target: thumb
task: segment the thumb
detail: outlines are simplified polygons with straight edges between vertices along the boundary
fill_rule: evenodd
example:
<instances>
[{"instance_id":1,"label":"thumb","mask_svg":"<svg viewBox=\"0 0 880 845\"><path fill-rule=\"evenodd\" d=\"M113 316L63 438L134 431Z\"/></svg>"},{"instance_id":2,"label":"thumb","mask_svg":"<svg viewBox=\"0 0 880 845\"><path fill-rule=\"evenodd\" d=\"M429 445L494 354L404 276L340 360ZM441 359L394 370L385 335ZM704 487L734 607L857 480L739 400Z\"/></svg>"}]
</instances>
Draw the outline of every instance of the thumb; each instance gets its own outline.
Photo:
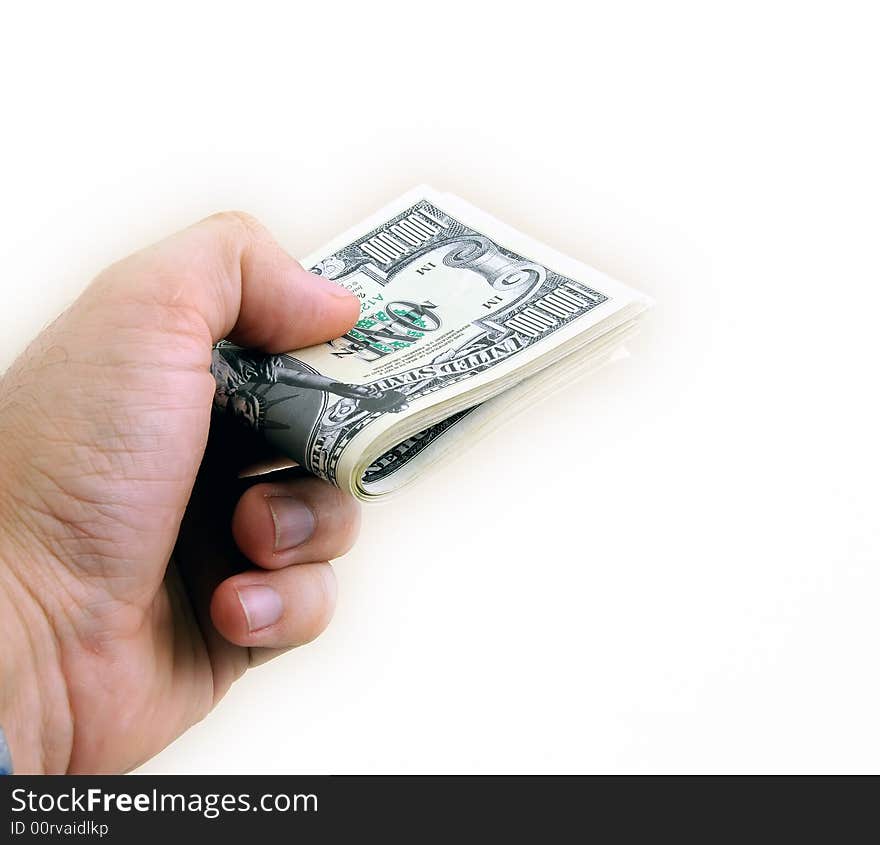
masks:
<instances>
[{"instance_id":1,"label":"thumb","mask_svg":"<svg viewBox=\"0 0 880 845\"><path fill-rule=\"evenodd\" d=\"M342 336L355 322L359 313L359 300L340 285L306 270L288 255L257 220L242 212L225 212L208 218L108 268L86 293L87 302L102 312L131 305L159 308L166 320L170 310L213 343L227 336L236 343L274 353L296 349Z\"/></svg>"}]
</instances>

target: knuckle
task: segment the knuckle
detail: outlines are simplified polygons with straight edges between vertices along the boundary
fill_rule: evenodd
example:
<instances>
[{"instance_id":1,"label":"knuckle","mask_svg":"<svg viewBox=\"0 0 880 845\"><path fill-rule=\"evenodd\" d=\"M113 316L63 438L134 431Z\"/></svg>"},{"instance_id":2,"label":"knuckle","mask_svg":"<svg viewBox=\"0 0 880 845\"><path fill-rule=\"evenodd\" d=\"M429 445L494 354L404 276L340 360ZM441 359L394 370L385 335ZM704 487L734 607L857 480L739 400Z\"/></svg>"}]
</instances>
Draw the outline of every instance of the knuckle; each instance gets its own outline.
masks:
<instances>
[{"instance_id":1,"label":"knuckle","mask_svg":"<svg viewBox=\"0 0 880 845\"><path fill-rule=\"evenodd\" d=\"M329 531L335 556L340 556L350 550L356 541L359 532L361 519L361 508L359 503L349 494L339 489L327 486L321 489L326 498L322 506L314 508L318 516L319 523L323 523L325 534Z\"/></svg>"},{"instance_id":2,"label":"knuckle","mask_svg":"<svg viewBox=\"0 0 880 845\"><path fill-rule=\"evenodd\" d=\"M226 210L214 214L207 218L205 222L215 225L235 235L245 235L251 237L265 234L265 228L255 216L240 210Z\"/></svg>"},{"instance_id":3,"label":"knuckle","mask_svg":"<svg viewBox=\"0 0 880 845\"><path fill-rule=\"evenodd\" d=\"M310 574L312 579L312 586L316 594L316 600L313 605L312 614L305 627L310 640L315 638L326 629L330 622L335 610L337 595L337 585L333 569L326 563L316 565Z\"/></svg>"}]
</instances>

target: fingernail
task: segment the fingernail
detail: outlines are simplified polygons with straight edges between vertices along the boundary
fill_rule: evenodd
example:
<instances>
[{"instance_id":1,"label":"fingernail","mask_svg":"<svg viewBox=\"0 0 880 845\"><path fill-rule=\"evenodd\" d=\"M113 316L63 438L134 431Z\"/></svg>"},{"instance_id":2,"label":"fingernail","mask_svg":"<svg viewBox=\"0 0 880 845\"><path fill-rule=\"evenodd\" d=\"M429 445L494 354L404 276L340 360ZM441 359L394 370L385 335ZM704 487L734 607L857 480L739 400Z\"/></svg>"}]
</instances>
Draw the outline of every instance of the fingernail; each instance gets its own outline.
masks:
<instances>
[{"instance_id":1,"label":"fingernail","mask_svg":"<svg viewBox=\"0 0 880 845\"><path fill-rule=\"evenodd\" d=\"M282 496L273 496L266 499L274 523L275 533L274 547L276 552L285 551L296 547L305 542L313 535L316 521L312 510L300 500L292 497Z\"/></svg>"},{"instance_id":2,"label":"fingernail","mask_svg":"<svg viewBox=\"0 0 880 845\"><path fill-rule=\"evenodd\" d=\"M238 596L246 617L249 631L254 632L272 625L280 619L283 611L283 602L281 596L271 587L259 585L254 585L241 588L237 590Z\"/></svg>"}]
</instances>

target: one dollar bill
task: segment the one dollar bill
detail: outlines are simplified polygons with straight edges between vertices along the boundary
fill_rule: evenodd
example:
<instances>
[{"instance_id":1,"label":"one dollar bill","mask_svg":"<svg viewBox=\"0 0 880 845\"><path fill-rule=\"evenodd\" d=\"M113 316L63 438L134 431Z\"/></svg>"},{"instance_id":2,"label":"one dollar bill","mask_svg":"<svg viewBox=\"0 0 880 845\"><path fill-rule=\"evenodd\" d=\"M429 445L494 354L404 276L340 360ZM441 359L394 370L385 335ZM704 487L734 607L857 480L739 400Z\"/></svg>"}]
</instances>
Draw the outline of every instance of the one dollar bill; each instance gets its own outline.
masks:
<instances>
[{"instance_id":1,"label":"one dollar bill","mask_svg":"<svg viewBox=\"0 0 880 845\"><path fill-rule=\"evenodd\" d=\"M275 449L310 472L366 500L387 495L413 480L433 463L460 452L475 439L545 393L571 383L574 378L614 357L649 302L644 295L518 232L453 195L424 186L410 192L304 260L305 266L347 288L361 300L361 317L353 329L340 339L288 354L264 355L223 342L214 349L212 369L217 383L215 410L238 417L263 434Z\"/></svg>"}]
</instances>

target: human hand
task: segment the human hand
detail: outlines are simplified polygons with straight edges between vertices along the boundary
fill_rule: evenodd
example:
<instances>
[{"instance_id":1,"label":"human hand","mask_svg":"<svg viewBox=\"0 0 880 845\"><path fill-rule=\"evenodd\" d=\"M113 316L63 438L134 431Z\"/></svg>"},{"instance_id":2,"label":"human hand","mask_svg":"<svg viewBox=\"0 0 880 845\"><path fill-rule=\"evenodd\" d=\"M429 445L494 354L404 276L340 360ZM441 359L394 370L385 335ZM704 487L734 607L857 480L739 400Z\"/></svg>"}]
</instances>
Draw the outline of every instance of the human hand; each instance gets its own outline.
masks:
<instances>
[{"instance_id":1,"label":"human hand","mask_svg":"<svg viewBox=\"0 0 880 845\"><path fill-rule=\"evenodd\" d=\"M248 216L230 212L210 218L105 270L75 303L31 344L0 381L0 715L18 772L120 772L138 766L206 715L248 667L316 637L328 623L335 602L335 580L328 560L348 551L356 536L360 514L353 499L315 478L252 485L236 502L235 469L229 453L206 459L196 484L208 437L214 382L209 370L212 344L222 337L272 353L294 349L342 336L358 318L359 301L340 287L308 272L280 249L263 227Z\"/></svg>"}]
</instances>

